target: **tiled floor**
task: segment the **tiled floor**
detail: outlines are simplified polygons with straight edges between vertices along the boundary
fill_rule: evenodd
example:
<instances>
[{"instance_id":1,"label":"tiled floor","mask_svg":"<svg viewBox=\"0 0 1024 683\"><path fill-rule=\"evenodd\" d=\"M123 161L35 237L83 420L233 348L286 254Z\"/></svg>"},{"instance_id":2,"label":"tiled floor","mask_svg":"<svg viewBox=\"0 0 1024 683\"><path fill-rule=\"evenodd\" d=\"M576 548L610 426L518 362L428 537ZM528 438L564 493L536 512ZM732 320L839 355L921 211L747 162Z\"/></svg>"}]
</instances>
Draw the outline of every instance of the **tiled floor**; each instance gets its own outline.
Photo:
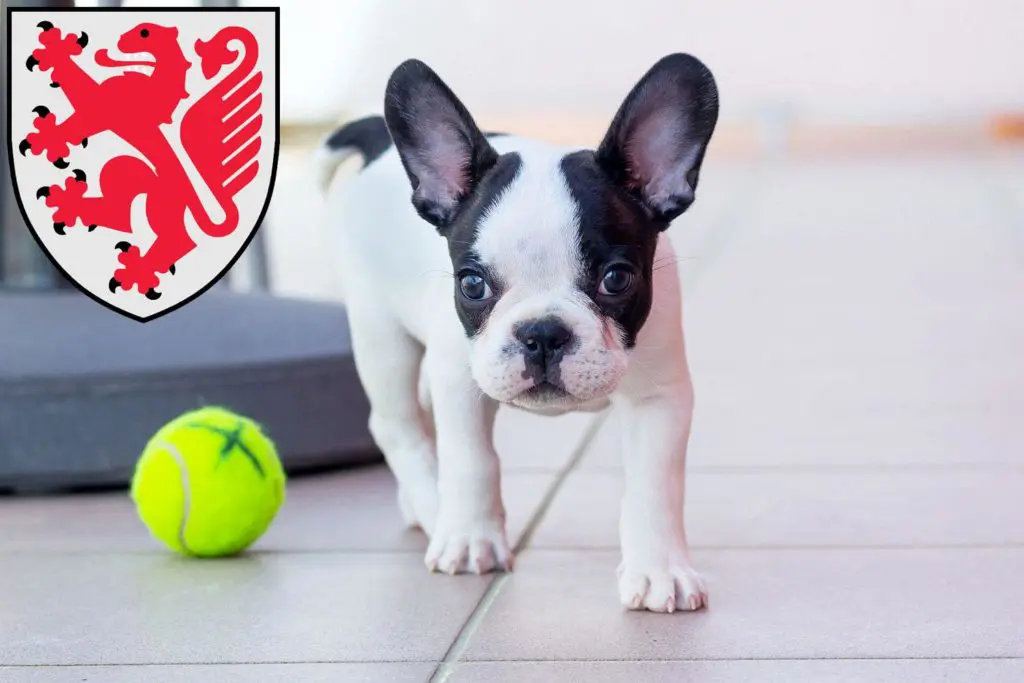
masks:
<instances>
[{"instance_id":1,"label":"tiled floor","mask_svg":"<svg viewBox=\"0 0 1024 683\"><path fill-rule=\"evenodd\" d=\"M695 561L711 585L710 609L694 614L656 615L624 612L617 604L614 577L620 475L616 415L543 419L503 411L498 432L512 537L522 548L515 573L495 578L430 576L422 568L423 537L400 529L391 476L382 468L294 480L279 520L248 558L229 561L187 561L172 557L150 541L123 495L0 500L0 665L0 682L305 681L499 683L519 681L790 683L937 681L995 683L1024 679L1024 156L963 157L937 156L915 159L787 163L707 168L693 214L673 229L681 254L689 351L698 393L686 511Z\"/></svg>"}]
</instances>

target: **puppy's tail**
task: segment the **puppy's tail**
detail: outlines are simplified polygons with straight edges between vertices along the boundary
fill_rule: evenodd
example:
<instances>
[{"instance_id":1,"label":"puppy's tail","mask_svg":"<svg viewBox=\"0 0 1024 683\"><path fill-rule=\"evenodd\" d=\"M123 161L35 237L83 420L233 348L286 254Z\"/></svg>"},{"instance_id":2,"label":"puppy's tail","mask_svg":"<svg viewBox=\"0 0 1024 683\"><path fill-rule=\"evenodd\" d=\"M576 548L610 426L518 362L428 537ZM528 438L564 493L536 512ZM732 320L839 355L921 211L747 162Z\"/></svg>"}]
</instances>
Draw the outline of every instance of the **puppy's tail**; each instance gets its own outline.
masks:
<instances>
[{"instance_id":1,"label":"puppy's tail","mask_svg":"<svg viewBox=\"0 0 1024 683\"><path fill-rule=\"evenodd\" d=\"M384 119L380 116L369 116L346 124L333 131L312 154L318 185L323 193L326 193L339 165L356 153L362 157L364 167L385 153L393 144Z\"/></svg>"}]
</instances>

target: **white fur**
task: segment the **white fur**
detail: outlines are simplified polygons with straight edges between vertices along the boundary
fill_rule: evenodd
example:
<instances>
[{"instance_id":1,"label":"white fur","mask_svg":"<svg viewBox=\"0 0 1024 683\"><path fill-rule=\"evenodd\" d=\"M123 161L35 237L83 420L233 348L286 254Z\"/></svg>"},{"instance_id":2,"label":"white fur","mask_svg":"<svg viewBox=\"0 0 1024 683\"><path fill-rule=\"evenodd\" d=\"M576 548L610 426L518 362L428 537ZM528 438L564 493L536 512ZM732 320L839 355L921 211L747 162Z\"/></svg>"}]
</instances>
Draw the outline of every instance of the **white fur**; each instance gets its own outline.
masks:
<instances>
[{"instance_id":1,"label":"white fur","mask_svg":"<svg viewBox=\"0 0 1024 683\"><path fill-rule=\"evenodd\" d=\"M371 430L398 481L403 515L410 524L419 524L431 537L425 560L428 568L452 573L512 567L512 553L505 534L505 514L500 493L500 470L492 439L493 422L499 400L547 413L600 409L610 400L626 418L624 450L626 485L621 518L622 560L619 583L621 601L630 608L663 611L700 608L706 601L705 587L690 565L683 521L685 457L694 400L683 340L679 278L668 238L659 240L653 309L630 354L624 349L620 331L597 317L573 286L580 266L576 209L557 164L566 150L511 136L491 140L498 153L516 149L524 160L520 174L480 226L477 249L508 285L476 342L467 339L454 310L452 268L445 239L417 215L410 202L411 189L394 148L330 194L328 209L339 239L337 264L344 279L357 368L372 406ZM575 399L559 405L534 406L517 396L523 387L521 357L502 353L517 322L556 311L580 339L580 348L562 361L562 380Z\"/></svg>"}]
</instances>

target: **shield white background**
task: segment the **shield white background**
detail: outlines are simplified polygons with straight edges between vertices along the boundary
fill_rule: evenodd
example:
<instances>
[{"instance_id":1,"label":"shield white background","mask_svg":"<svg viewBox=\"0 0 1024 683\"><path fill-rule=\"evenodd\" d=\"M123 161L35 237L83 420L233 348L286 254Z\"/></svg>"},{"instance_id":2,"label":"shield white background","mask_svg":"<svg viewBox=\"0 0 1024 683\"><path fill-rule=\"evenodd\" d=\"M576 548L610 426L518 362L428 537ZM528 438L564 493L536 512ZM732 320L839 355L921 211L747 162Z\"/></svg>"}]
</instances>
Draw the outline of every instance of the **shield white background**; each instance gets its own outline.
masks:
<instances>
[{"instance_id":1,"label":"shield white background","mask_svg":"<svg viewBox=\"0 0 1024 683\"><path fill-rule=\"evenodd\" d=\"M277 159L278 135L277 11L262 9L219 11L108 11L83 9L70 11L13 11L10 18L10 109L11 145L17 191L28 220L53 259L81 287L109 305L143 321L187 301L209 286L232 262L252 236L269 201ZM24 65L31 52L39 47L37 24L45 19L65 33L88 33L89 45L73 60L96 80L103 80L125 69L97 66L95 53L104 47L114 59L149 60L149 55L122 55L115 46L120 36L142 22L178 27L180 46L192 66L187 72L186 89L190 96L175 111L172 124L161 126L197 189L209 215L215 220L223 215L181 145L179 130L185 112L219 81L228 76L244 57L244 48L236 41L228 46L239 51L239 57L210 81L205 80L194 46L197 39L209 40L224 26L242 26L252 32L260 46L256 70L262 71L262 125L258 176L234 198L241 218L233 234L217 238L204 235L188 211L184 225L197 247L176 264L176 274L160 274L160 298L152 301L136 290L109 292L108 282L118 267L116 243L125 240L145 251L155 238L146 218L144 194L132 204L132 235L99 227L91 233L81 223L68 227L63 237L53 230L53 211L35 194L40 187L63 183L76 168L85 171L90 185L85 197L100 195L99 176L106 161L120 154L140 155L129 145L108 131L89 138L88 147L71 146L68 169L58 169L42 155L17 153L19 143L35 129L33 107L44 105L61 121L73 110L60 89L50 87L50 72L30 71Z\"/></svg>"}]
</instances>

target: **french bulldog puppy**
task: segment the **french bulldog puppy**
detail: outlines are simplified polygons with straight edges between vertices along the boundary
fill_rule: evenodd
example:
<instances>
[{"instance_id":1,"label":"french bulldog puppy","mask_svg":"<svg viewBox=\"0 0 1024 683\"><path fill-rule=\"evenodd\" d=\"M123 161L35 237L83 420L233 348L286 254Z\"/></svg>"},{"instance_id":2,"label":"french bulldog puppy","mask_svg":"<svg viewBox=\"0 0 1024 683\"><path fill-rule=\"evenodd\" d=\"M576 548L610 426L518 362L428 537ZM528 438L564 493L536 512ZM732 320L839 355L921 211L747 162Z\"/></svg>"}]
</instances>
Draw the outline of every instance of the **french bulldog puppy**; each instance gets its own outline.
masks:
<instances>
[{"instance_id":1,"label":"french bulldog puppy","mask_svg":"<svg viewBox=\"0 0 1024 683\"><path fill-rule=\"evenodd\" d=\"M369 427L397 480L403 518L429 535L426 568L451 574L512 569L513 556L506 535L498 459L492 441L492 425L500 403L548 415L613 406L624 418L625 492L621 507L618 594L627 608L667 612L698 609L707 603L706 587L689 559L683 516L685 462L694 400L682 329L680 281L666 228L693 203L706 148L719 118L717 86L710 70L692 55L672 54L658 61L628 93L597 149L568 149L517 136L482 132L462 102L431 68L416 59L401 63L387 82L383 116L361 119L335 130L317 151L319 179L328 195L328 215L341 241L334 256L342 277L357 369L372 407ZM329 184L338 165L353 154L362 156L364 168L348 182Z\"/></svg>"}]
</instances>

